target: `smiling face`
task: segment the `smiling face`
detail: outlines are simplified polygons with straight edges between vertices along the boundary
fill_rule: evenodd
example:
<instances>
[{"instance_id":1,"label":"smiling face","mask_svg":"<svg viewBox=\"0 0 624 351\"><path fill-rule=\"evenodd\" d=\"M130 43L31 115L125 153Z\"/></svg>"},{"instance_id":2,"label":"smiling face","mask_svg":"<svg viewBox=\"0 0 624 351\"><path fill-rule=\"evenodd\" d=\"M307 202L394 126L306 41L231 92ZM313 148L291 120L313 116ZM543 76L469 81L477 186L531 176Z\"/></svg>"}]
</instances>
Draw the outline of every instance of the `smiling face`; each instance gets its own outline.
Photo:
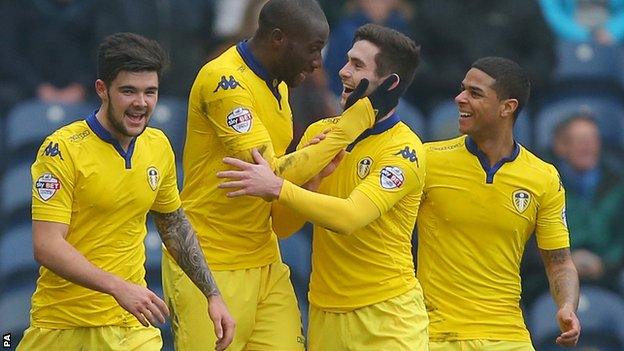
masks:
<instances>
[{"instance_id":1,"label":"smiling face","mask_svg":"<svg viewBox=\"0 0 624 351\"><path fill-rule=\"evenodd\" d=\"M478 69L472 68L467 73L461 84L461 92L454 98L459 110L459 129L462 134L467 134L471 136L479 136L491 134L492 131L497 131L500 127L504 120L501 115L505 107L505 100L501 101L493 87L496 82L495 79Z\"/></svg>"},{"instance_id":2,"label":"smiling face","mask_svg":"<svg viewBox=\"0 0 624 351\"><path fill-rule=\"evenodd\" d=\"M105 129L110 132L112 136L123 144L129 143L132 138L141 134L147 126L158 99L158 74L153 71L132 72L128 71L120 71L109 87L101 80L96 80L96 90L102 101L102 117L98 118Z\"/></svg>"},{"instance_id":3,"label":"smiling face","mask_svg":"<svg viewBox=\"0 0 624 351\"><path fill-rule=\"evenodd\" d=\"M365 40L360 40L355 42L347 54L347 62L339 72L343 85L343 91L340 98L340 104L344 108L346 100L353 90L358 85L362 78L368 79L370 83L365 95L371 93L375 88L379 86L385 77L379 77L376 72L377 70L377 65L375 61L375 56L381 51L378 47L369 41Z\"/></svg>"}]
</instances>

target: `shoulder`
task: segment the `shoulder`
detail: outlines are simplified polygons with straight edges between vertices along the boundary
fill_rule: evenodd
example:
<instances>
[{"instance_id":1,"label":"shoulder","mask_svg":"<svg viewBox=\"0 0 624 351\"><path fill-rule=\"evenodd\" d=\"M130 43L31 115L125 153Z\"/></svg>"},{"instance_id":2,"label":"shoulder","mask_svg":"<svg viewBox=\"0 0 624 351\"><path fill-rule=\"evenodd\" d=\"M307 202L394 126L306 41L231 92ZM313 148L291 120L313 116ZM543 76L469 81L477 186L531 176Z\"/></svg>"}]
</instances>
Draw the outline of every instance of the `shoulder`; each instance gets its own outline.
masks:
<instances>
[{"instance_id":1,"label":"shoulder","mask_svg":"<svg viewBox=\"0 0 624 351\"><path fill-rule=\"evenodd\" d=\"M465 146L465 136L461 136L459 137L440 141L428 142L423 145L427 153L436 154L441 154L455 152L458 150L462 150Z\"/></svg>"},{"instance_id":2,"label":"shoulder","mask_svg":"<svg viewBox=\"0 0 624 351\"><path fill-rule=\"evenodd\" d=\"M218 57L205 64L200 70L195 81L195 85L199 85L208 93L218 95L226 95L243 91L247 89L248 84L247 80L249 68L244 63L237 51L235 46L232 46Z\"/></svg>"},{"instance_id":3,"label":"shoulder","mask_svg":"<svg viewBox=\"0 0 624 351\"><path fill-rule=\"evenodd\" d=\"M167 148L165 149L171 148L169 140L165 133L161 130L157 128L153 127L147 127L143 133L140 137L145 139L149 146L153 148Z\"/></svg>"},{"instance_id":4,"label":"shoulder","mask_svg":"<svg viewBox=\"0 0 624 351\"><path fill-rule=\"evenodd\" d=\"M521 145L520 155L518 156L520 160L524 165L527 170L533 173L537 176L543 179L555 180L559 181L559 173L554 165L543 160Z\"/></svg>"}]
</instances>

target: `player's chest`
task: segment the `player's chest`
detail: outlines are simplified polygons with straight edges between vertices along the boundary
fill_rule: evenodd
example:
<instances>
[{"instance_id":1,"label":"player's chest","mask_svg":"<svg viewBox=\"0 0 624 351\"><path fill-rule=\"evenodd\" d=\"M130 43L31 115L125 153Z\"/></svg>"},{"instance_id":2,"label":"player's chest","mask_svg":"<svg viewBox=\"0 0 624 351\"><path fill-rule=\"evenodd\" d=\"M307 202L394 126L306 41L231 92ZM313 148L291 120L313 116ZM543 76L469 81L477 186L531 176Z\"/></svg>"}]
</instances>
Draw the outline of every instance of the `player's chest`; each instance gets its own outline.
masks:
<instances>
[{"instance_id":1,"label":"player's chest","mask_svg":"<svg viewBox=\"0 0 624 351\"><path fill-rule=\"evenodd\" d=\"M539 206L538 199L540 191L531 180L516 173L509 169L500 169L495 175L492 182L486 182L486 174L475 168L472 173L451 168L444 171L430 170L432 174L427 180L425 196L428 203L441 221L447 221L453 225L470 225L477 223L494 230L507 229L512 228L521 232L532 229L536 221L537 211Z\"/></svg>"},{"instance_id":2,"label":"player's chest","mask_svg":"<svg viewBox=\"0 0 624 351\"><path fill-rule=\"evenodd\" d=\"M98 157L93 157L81 160L76 179L76 183L74 187L74 202L81 207L85 206L103 211L108 211L121 207L128 206L127 209L132 211L143 212L150 208L155 199L168 167L160 158L139 152L132 155L130 165L119 155L111 152Z\"/></svg>"},{"instance_id":3,"label":"player's chest","mask_svg":"<svg viewBox=\"0 0 624 351\"><path fill-rule=\"evenodd\" d=\"M258 99L255 108L260 120L267 130L275 150L278 155L284 154L286 149L291 142L293 137L293 118L291 109L285 97L281 97L281 106L273 95L264 94L261 99Z\"/></svg>"}]
</instances>

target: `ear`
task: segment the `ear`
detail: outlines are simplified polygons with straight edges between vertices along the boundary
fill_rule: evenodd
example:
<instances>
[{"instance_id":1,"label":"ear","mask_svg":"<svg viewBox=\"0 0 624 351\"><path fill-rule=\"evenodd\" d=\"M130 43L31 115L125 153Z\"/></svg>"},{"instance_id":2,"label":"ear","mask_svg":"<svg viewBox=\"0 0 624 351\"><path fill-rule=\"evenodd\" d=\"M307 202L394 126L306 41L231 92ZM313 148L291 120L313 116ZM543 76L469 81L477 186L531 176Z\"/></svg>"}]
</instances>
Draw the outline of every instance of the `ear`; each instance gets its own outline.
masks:
<instances>
[{"instance_id":1,"label":"ear","mask_svg":"<svg viewBox=\"0 0 624 351\"><path fill-rule=\"evenodd\" d=\"M95 82L95 88L96 92L100 99L104 100L108 99L108 93L106 84L103 80L99 79L98 78Z\"/></svg>"},{"instance_id":2,"label":"ear","mask_svg":"<svg viewBox=\"0 0 624 351\"><path fill-rule=\"evenodd\" d=\"M501 116L504 118L513 118L513 114L514 114L518 107L518 100L516 99L506 99L503 103L501 109Z\"/></svg>"},{"instance_id":3,"label":"ear","mask_svg":"<svg viewBox=\"0 0 624 351\"><path fill-rule=\"evenodd\" d=\"M280 48L284 46L286 44L287 40L286 34L280 29L278 28L274 28L271 32L270 36L271 46L274 48Z\"/></svg>"}]
</instances>

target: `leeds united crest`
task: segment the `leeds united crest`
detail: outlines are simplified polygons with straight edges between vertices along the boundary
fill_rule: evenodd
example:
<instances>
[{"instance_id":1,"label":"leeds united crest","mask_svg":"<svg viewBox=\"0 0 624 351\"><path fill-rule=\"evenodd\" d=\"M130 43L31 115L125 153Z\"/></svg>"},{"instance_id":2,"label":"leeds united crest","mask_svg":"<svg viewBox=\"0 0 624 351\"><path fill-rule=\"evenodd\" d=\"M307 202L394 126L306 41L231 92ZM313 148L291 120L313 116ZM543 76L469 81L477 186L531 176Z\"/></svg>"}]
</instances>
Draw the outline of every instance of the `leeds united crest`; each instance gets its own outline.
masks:
<instances>
[{"instance_id":1,"label":"leeds united crest","mask_svg":"<svg viewBox=\"0 0 624 351\"><path fill-rule=\"evenodd\" d=\"M157 189L159 181L159 174L157 168L152 166L147 169L147 175L148 181L150 188L154 191Z\"/></svg>"},{"instance_id":2,"label":"leeds united crest","mask_svg":"<svg viewBox=\"0 0 624 351\"><path fill-rule=\"evenodd\" d=\"M525 190L517 190L513 192L512 197L513 204L515 208L519 213L523 213L529 206L531 200L531 196L529 192Z\"/></svg>"}]
</instances>

